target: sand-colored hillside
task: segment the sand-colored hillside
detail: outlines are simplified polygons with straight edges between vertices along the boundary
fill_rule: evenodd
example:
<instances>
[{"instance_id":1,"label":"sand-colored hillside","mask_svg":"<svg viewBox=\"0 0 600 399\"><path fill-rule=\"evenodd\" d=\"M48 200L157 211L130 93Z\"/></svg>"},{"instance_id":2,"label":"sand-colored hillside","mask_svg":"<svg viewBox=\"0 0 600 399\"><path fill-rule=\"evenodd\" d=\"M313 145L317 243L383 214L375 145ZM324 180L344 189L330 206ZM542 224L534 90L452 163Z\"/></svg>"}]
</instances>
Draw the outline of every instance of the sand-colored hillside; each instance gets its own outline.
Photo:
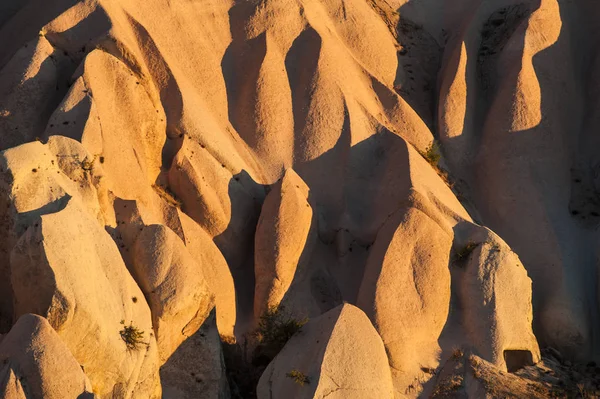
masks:
<instances>
[{"instance_id":1,"label":"sand-colored hillside","mask_svg":"<svg viewBox=\"0 0 600 399\"><path fill-rule=\"evenodd\" d=\"M599 262L600 188L596 106L600 7L591 1L545 0L195 0L5 0L0 8L0 398L300 398L527 397L597 395L596 362L600 362L600 269Z\"/></svg>"}]
</instances>

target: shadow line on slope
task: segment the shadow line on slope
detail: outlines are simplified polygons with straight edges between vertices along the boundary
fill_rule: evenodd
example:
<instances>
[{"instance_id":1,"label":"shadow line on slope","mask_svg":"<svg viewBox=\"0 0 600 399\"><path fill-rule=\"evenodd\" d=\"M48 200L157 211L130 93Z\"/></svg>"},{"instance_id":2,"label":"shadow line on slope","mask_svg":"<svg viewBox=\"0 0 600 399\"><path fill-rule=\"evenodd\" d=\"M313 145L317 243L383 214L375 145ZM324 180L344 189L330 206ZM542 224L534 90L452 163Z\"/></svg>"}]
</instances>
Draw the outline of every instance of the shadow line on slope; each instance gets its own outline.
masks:
<instances>
[{"instance_id":1,"label":"shadow line on slope","mask_svg":"<svg viewBox=\"0 0 600 399\"><path fill-rule=\"evenodd\" d=\"M466 41L467 67L467 108L463 125L467 131L462 135L448 140L450 148L464 148L469 158L465 163L470 166L463 177L473 189L473 199L484 223L500 235L521 258L533 282L534 331L542 347L554 346L570 358L598 358L598 338L597 267L594 260L594 238L578 225L571 214L572 168L578 159L571 157L578 145L578 135L565 131L580 115L578 104L568 93L578 95L577 88L549 84L571 76L574 71L572 63L560 61L569 48L569 38L573 29L564 16L566 5L557 3L560 21L551 21L541 11L549 13L553 2L532 1L528 13L513 30L484 30L485 42ZM560 31L555 41L551 33L545 35L542 49L534 49L530 67L524 63L535 45L527 36L541 35L540 30L552 23L560 23ZM512 11L508 8L489 10L489 18L482 23L501 26L503 16L510 16ZM497 41L498 48L492 47L494 34L504 34L504 45ZM536 93L527 87L539 88L539 105L535 100ZM530 127L516 131L513 123ZM446 154L451 158L458 155Z\"/></svg>"}]
</instances>

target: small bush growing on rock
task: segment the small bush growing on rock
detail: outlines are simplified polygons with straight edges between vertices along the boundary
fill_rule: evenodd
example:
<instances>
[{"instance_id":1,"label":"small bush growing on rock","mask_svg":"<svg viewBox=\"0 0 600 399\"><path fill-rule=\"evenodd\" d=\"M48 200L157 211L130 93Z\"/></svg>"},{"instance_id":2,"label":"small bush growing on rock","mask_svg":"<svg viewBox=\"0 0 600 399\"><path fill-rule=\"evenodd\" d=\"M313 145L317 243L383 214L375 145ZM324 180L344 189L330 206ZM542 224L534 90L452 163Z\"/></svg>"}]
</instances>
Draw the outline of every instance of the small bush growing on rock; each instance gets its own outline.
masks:
<instances>
[{"instance_id":1,"label":"small bush growing on rock","mask_svg":"<svg viewBox=\"0 0 600 399\"><path fill-rule=\"evenodd\" d=\"M428 147L423 155L426 160L436 169L441 158L441 154L439 145L437 141L433 141L429 147Z\"/></svg>"},{"instance_id":2,"label":"small bush growing on rock","mask_svg":"<svg viewBox=\"0 0 600 399\"><path fill-rule=\"evenodd\" d=\"M496 252L500 252L501 249L498 243L491 241L486 241L486 244L490 245L490 251Z\"/></svg>"},{"instance_id":3,"label":"small bush growing on rock","mask_svg":"<svg viewBox=\"0 0 600 399\"><path fill-rule=\"evenodd\" d=\"M447 171L440 168L439 163L441 158L441 154L440 147L437 141L433 141L427 148L425 152L418 151L433 168L440 177L449 188L452 189L454 188L454 181Z\"/></svg>"},{"instance_id":4,"label":"small bush growing on rock","mask_svg":"<svg viewBox=\"0 0 600 399\"><path fill-rule=\"evenodd\" d=\"M270 309L262 315L257 329L255 335L260 346L266 349L267 352L273 352L277 353L282 349L285 344L296 332L300 331L301 327L307 322L307 319L297 320L286 314L284 306L276 307Z\"/></svg>"},{"instance_id":5,"label":"small bush growing on rock","mask_svg":"<svg viewBox=\"0 0 600 399\"><path fill-rule=\"evenodd\" d=\"M310 383L310 381L307 375L296 369L293 370L286 374L287 377L293 379L295 383L299 384L299 385L303 386Z\"/></svg>"},{"instance_id":6,"label":"small bush growing on rock","mask_svg":"<svg viewBox=\"0 0 600 399\"><path fill-rule=\"evenodd\" d=\"M169 189L153 183L152 187L162 199L166 201L169 204L177 208L181 208L182 204L170 191Z\"/></svg>"},{"instance_id":7,"label":"small bush growing on rock","mask_svg":"<svg viewBox=\"0 0 600 399\"><path fill-rule=\"evenodd\" d=\"M285 311L284 306L279 306L270 309L261 316L256 330L246 336L239 343L224 343L223 348L227 374L231 389L232 398L241 399L251 399L256 398L256 387L260 378L267 366L295 333L299 332L308 319L298 320Z\"/></svg>"},{"instance_id":8,"label":"small bush growing on rock","mask_svg":"<svg viewBox=\"0 0 600 399\"><path fill-rule=\"evenodd\" d=\"M456 249L455 252L455 256L454 258L455 262L460 262L466 260L477 247L479 244L469 241L464 247Z\"/></svg>"},{"instance_id":9,"label":"small bush growing on rock","mask_svg":"<svg viewBox=\"0 0 600 399\"><path fill-rule=\"evenodd\" d=\"M464 353L463 352L460 348L454 348L451 357L454 359L458 359L462 357L463 357Z\"/></svg>"},{"instance_id":10,"label":"small bush growing on rock","mask_svg":"<svg viewBox=\"0 0 600 399\"><path fill-rule=\"evenodd\" d=\"M128 326L124 326L122 330L120 331L120 335L123 340L126 344L128 350L137 350L141 344L144 344L143 340L143 336L144 332L131 324Z\"/></svg>"},{"instance_id":11,"label":"small bush growing on rock","mask_svg":"<svg viewBox=\"0 0 600 399\"><path fill-rule=\"evenodd\" d=\"M88 171L92 170L96 158L95 156L91 159L90 160L87 156L82 162L81 160L81 166L83 170Z\"/></svg>"}]
</instances>

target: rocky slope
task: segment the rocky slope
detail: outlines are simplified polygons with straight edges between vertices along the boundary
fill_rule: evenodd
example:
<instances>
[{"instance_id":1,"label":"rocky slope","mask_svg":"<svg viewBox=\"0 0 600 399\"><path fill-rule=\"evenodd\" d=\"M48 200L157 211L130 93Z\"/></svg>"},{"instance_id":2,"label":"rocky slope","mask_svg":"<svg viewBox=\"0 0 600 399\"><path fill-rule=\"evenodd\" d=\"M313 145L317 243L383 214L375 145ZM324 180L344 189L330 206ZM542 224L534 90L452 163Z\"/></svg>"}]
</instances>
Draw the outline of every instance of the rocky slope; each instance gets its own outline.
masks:
<instances>
[{"instance_id":1,"label":"rocky slope","mask_svg":"<svg viewBox=\"0 0 600 399\"><path fill-rule=\"evenodd\" d=\"M599 259L600 190L597 127L598 4L590 0L203 0L6 0L0 3L0 366L0 398L285 398L522 397L591 396L599 393L600 332Z\"/></svg>"}]
</instances>

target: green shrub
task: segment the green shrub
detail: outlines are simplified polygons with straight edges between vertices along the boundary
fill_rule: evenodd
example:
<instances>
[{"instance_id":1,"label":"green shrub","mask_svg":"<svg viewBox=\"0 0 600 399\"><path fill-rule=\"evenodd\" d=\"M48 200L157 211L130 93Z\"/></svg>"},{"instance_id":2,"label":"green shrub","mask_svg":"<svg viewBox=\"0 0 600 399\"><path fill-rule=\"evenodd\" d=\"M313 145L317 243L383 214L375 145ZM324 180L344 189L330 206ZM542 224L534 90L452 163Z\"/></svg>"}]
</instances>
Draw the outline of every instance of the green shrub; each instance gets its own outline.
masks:
<instances>
[{"instance_id":1,"label":"green shrub","mask_svg":"<svg viewBox=\"0 0 600 399\"><path fill-rule=\"evenodd\" d=\"M451 356L453 359L457 359L462 358L464 354L462 350L463 349L458 348L454 348Z\"/></svg>"},{"instance_id":2,"label":"green shrub","mask_svg":"<svg viewBox=\"0 0 600 399\"><path fill-rule=\"evenodd\" d=\"M309 384L310 382L309 378L305 374L300 371L296 369L295 369L290 372L286 374L286 376L294 380L294 382L302 386L306 385L304 384Z\"/></svg>"},{"instance_id":3,"label":"green shrub","mask_svg":"<svg viewBox=\"0 0 600 399\"><path fill-rule=\"evenodd\" d=\"M177 208L181 208L182 204L174 195L169 189L161 186L157 184L153 184L152 187L160 197L164 200L169 204Z\"/></svg>"},{"instance_id":4,"label":"green shrub","mask_svg":"<svg viewBox=\"0 0 600 399\"><path fill-rule=\"evenodd\" d=\"M436 169L441 158L441 154L440 149L438 142L434 140L429 147L428 147L423 155L426 160Z\"/></svg>"},{"instance_id":5,"label":"green shrub","mask_svg":"<svg viewBox=\"0 0 600 399\"><path fill-rule=\"evenodd\" d=\"M271 308L261 316L256 330L243 337L241 343L223 343L224 357L232 398L237 399L256 399L256 387L260 378L267 366L295 333L299 332L307 320L297 320L286 312L284 306ZM248 350L249 339L255 344L250 357Z\"/></svg>"},{"instance_id":6,"label":"green shrub","mask_svg":"<svg viewBox=\"0 0 600 399\"><path fill-rule=\"evenodd\" d=\"M477 247L480 244L474 243L476 242L469 241L464 247L456 249L455 252L454 261L457 262L461 262L467 259L471 254Z\"/></svg>"},{"instance_id":7,"label":"green shrub","mask_svg":"<svg viewBox=\"0 0 600 399\"><path fill-rule=\"evenodd\" d=\"M277 354L294 334L299 331L303 325L307 323L307 319L300 320L296 320L286 313L284 306L274 307L268 310L261 316L255 336L260 346L268 352Z\"/></svg>"},{"instance_id":8,"label":"green shrub","mask_svg":"<svg viewBox=\"0 0 600 399\"><path fill-rule=\"evenodd\" d=\"M128 350L137 350L141 344L145 344L143 340L143 336L144 332L131 324L128 326L124 326L122 330L120 331L120 335L123 340L126 344Z\"/></svg>"}]
</instances>

